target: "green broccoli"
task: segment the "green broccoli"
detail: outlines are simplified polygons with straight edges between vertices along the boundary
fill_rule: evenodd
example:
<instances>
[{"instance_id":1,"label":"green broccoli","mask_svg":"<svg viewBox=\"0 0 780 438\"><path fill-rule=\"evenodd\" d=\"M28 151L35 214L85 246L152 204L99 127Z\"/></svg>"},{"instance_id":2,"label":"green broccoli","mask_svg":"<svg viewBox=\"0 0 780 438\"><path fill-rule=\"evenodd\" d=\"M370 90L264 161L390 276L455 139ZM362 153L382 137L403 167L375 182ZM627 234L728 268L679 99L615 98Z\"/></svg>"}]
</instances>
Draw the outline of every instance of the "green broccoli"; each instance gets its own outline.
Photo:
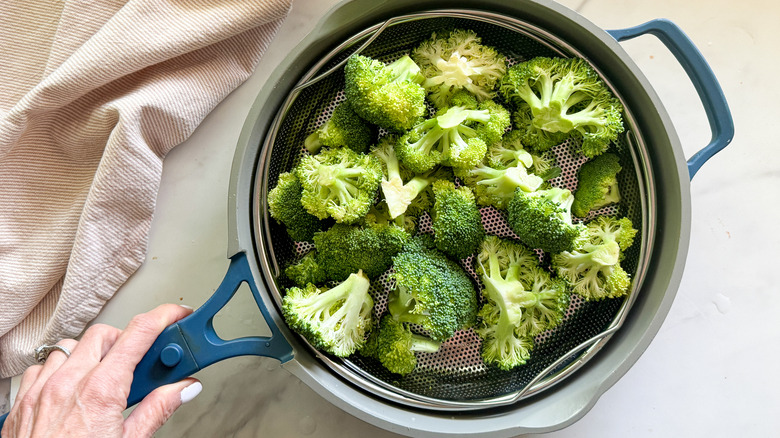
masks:
<instances>
[{"instance_id":1,"label":"green broccoli","mask_svg":"<svg viewBox=\"0 0 780 438\"><path fill-rule=\"evenodd\" d=\"M562 284L552 281L548 274L546 278L538 264L538 257L530 250L519 243L493 236L487 236L482 243L476 258L477 272L484 286L482 293L485 300L478 314L480 322L476 330L477 334L483 339L482 354L485 362L506 370L525 364L530 357L534 336L556 325L562 320L568 301L566 289Z\"/></svg>"},{"instance_id":2,"label":"green broccoli","mask_svg":"<svg viewBox=\"0 0 780 438\"><path fill-rule=\"evenodd\" d=\"M539 153L548 152L555 146L563 143L569 138L569 134L565 132L553 132L542 129L535 128L533 124L533 115L529 106L525 103L517 104L517 109L512 115L512 120L516 131L520 133L523 144L531 150Z\"/></svg>"},{"instance_id":3,"label":"green broccoli","mask_svg":"<svg viewBox=\"0 0 780 438\"><path fill-rule=\"evenodd\" d=\"M506 99L515 103L519 112L516 120L519 128L525 130L524 142L539 151L547 149L562 138L552 134L562 133L582 139L581 152L591 158L603 153L624 129L622 119L622 105L600 78L597 73L585 60L577 58L570 59L537 57L509 68L501 80L499 88Z\"/></svg>"},{"instance_id":4,"label":"green broccoli","mask_svg":"<svg viewBox=\"0 0 780 438\"><path fill-rule=\"evenodd\" d=\"M525 289L525 298L521 300L523 304L523 312L517 332L522 336L535 336L558 325L563 319L568 308L570 298L567 283L562 279L552 277L548 271L538 266L533 266L521 274L520 280Z\"/></svg>"},{"instance_id":5,"label":"green broccoli","mask_svg":"<svg viewBox=\"0 0 780 438\"><path fill-rule=\"evenodd\" d=\"M450 176L447 172L436 169L420 174L413 174L403 167L396 156L395 147L397 140L394 136L387 136L382 138L372 150L372 154L382 162L384 170L384 177L381 183L381 187L391 220L394 219L406 212L409 207L429 186L435 179L446 178Z\"/></svg>"},{"instance_id":6,"label":"green broccoli","mask_svg":"<svg viewBox=\"0 0 780 438\"><path fill-rule=\"evenodd\" d=\"M535 336L558 325L562 320L569 303L569 295L566 283L562 279L553 278L548 271L540 267L537 255L518 242L488 235L482 243L476 259L478 273L485 287L483 292L487 301L508 315L509 321L515 326L518 337Z\"/></svg>"},{"instance_id":7,"label":"green broccoli","mask_svg":"<svg viewBox=\"0 0 780 438\"><path fill-rule=\"evenodd\" d=\"M523 244L551 253L574 250L584 243L587 236L587 228L581 224L573 224L570 208L573 201L573 196L569 190L554 187L527 193L521 190L517 190L507 206L507 223Z\"/></svg>"},{"instance_id":8,"label":"green broccoli","mask_svg":"<svg viewBox=\"0 0 780 438\"><path fill-rule=\"evenodd\" d=\"M538 175L529 172L528 168L532 168L537 162L535 156L524 150L519 139L519 131L512 130L506 133L502 139L488 148L486 159L481 163L471 168L457 170L456 174L463 182L474 190L478 205L493 206L499 209L505 209L517 188L527 192L535 191L544 183L544 179ZM539 159L537 164L542 165L548 162L543 159ZM550 167L544 169L546 174L550 173Z\"/></svg>"},{"instance_id":9,"label":"green broccoli","mask_svg":"<svg viewBox=\"0 0 780 438\"><path fill-rule=\"evenodd\" d=\"M372 317L373 301L369 293L370 281L362 272L358 271L341 283L330 289L318 287L311 283L302 288L296 287L288 288L282 300L282 313L289 327L306 338L314 347L339 357L345 357L351 355L365 343L365 336L372 326Z\"/></svg>"},{"instance_id":10,"label":"green broccoli","mask_svg":"<svg viewBox=\"0 0 780 438\"><path fill-rule=\"evenodd\" d=\"M545 181L549 180L560 175L561 169L555 166L556 162L554 154L550 151L536 152L532 153L526 150L522 142L523 133L518 130L507 131L499 142L495 143L489 147L486 156L486 162L488 166L497 169L505 169L517 166L521 164L532 173ZM532 191L537 189L528 190L524 189L526 191Z\"/></svg>"},{"instance_id":11,"label":"green broccoli","mask_svg":"<svg viewBox=\"0 0 780 438\"><path fill-rule=\"evenodd\" d=\"M397 156L407 168L416 173L422 173L430 170L440 164L456 168L471 168L482 161L489 145L499 140L511 122L508 110L491 100L487 100L480 103L476 110L466 106L453 106L442 110L435 116L416 125L399 139L396 149Z\"/></svg>"},{"instance_id":12,"label":"green broccoli","mask_svg":"<svg viewBox=\"0 0 780 438\"><path fill-rule=\"evenodd\" d=\"M347 102L342 102L336 106L330 119L306 138L304 144L310 154L317 154L322 146L333 147L346 147L360 153L366 153L374 140L375 132L374 128L355 113Z\"/></svg>"},{"instance_id":13,"label":"green broccoli","mask_svg":"<svg viewBox=\"0 0 780 438\"><path fill-rule=\"evenodd\" d=\"M287 266L284 272L286 277L299 287L305 287L308 283L319 284L325 283L328 279L327 274L317 261L317 255L316 251L308 251L305 255L295 262Z\"/></svg>"},{"instance_id":14,"label":"green broccoli","mask_svg":"<svg viewBox=\"0 0 780 438\"><path fill-rule=\"evenodd\" d=\"M419 196L412 202L406 212L394 218L390 217L389 209L385 201L383 200L372 206L362 222L365 224L372 224L389 226L393 225L403 229L411 235L416 232L419 214L412 214L418 212L418 205L424 202L426 207L431 204L425 201L420 200L427 197ZM421 212L425 210L419 210Z\"/></svg>"},{"instance_id":15,"label":"green broccoli","mask_svg":"<svg viewBox=\"0 0 780 438\"><path fill-rule=\"evenodd\" d=\"M301 203L308 212L321 219L332 217L339 223L353 223L365 215L373 203L382 175L382 167L378 159L371 155L357 153L347 148L336 148L334 149L324 149L316 155L306 155L295 169L295 173L302 185Z\"/></svg>"},{"instance_id":16,"label":"green broccoli","mask_svg":"<svg viewBox=\"0 0 780 438\"><path fill-rule=\"evenodd\" d=\"M610 153L605 153L583 164L580 168L578 174L578 185L574 195L574 200L572 206L572 213L579 217L585 217L589 212L620 201L620 195L618 186L617 175L622 169L617 155Z\"/></svg>"},{"instance_id":17,"label":"green broccoli","mask_svg":"<svg viewBox=\"0 0 780 438\"><path fill-rule=\"evenodd\" d=\"M287 234L295 241L310 241L316 231L320 230L322 225L320 220L302 208L302 185L294 173L286 172L279 175L277 183L268 193L267 200L270 216L286 227Z\"/></svg>"},{"instance_id":18,"label":"green broccoli","mask_svg":"<svg viewBox=\"0 0 780 438\"><path fill-rule=\"evenodd\" d=\"M438 180L433 183L432 188L434 195L434 203L431 215L435 246L441 251L455 259L464 259L476 251L485 234L481 220L481 216L471 189L465 186L457 187L449 180Z\"/></svg>"},{"instance_id":19,"label":"green broccoli","mask_svg":"<svg viewBox=\"0 0 780 438\"><path fill-rule=\"evenodd\" d=\"M515 190L530 192L538 189L545 182L542 178L529 172L522 164L507 168L493 168L482 163L470 169L455 173L465 184L473 189L475 194L477 203L484 206L493 206L499 209L505 209L513 197Z\"/></svg>"},{"instance_id":20,"label":"green broccoli","mask_svg":"<svg viewBox=\"0 0 780 438\"><path fill-rule=\"evenodd\" d=\"M395 281L396 287L388 296L388 308L392 316L399 322L417 324L421 326L434 341L443 341L449 338L458 330L470 327L474 324L476 318L477 304L476 292L471 279L461 266L434 248L429 235L419 235L409 241L405 248L393 258L393 273L391 278Z\"/></svg>"},{"instance_id":21,"label":"green broccoli","mask_svg":"<svg viewBox=\"0 0 780 438\"><path fill-rule=\"evenodd\" d=\"M480 100L491 99L494 94L493 90L498 80L506 71L505 58L493 48L483 45L479 36L471 30L457 29L434 34L411 52L411 56L420 67L426 78L422 85L429 93L429 99L439 108L447 106L450 98L455 92L466 89Z\"/></svg>"},{"instance_id":22,"label":"green broccoli","mask_svg":"<svg viewBox=\"0 0 780 438\"><path fill-rule=\"evenodd\" d=\"M397 321L390 315L385 315L381 320L378 328L372 331L365 345L358 351L361 355L379 360L386 369L396 374L405 375L413 371L417 363L415 352L433 353L439 350L441 343L421 335L413 333L407 326Z\"/></svg>"},{"instance_id":23,"label":"green broccoli","mask_svg":"<svg viewBox=\"0 0 780 438\"><path fill-rule=\"evenodd\" d=\"M623 252L631 246L637 231L633 226L631 220L625 217L620 219L610 216L600 216L588 223L589 241L578 250L563 252L552 256L552 263L559 276L568 282L576 293L588 300L598 300L618 297L628 294L631 283L630 275L621 267L620 262L623 257Z\"/></svg>"},{"instance_id":24,"label":"green broccoli","mask_svg":"<svg viewBox=\"0 0 780 438\"><path fill-rule=\"evenodd\" d=\"M369 122L394 132L401 132L409 129L421 120L427 111L425 100L425 91L420 84L424 78L415 62L407 55L388 65L374 59L360 55L354 55L349 58L345 67L345 96L351 107L360 117Z\"/></svg>"},{"instance_id":25,"label":"green broccoli","mask_svg":"<svg viewBox=\"0 0 780 438\"><path fill-rule=\"evenodd\" d=\"M360 269L368 278L374 278L385 272L391 265L393 256L400 252L411 236L405 230L394 225L385 225L367 222L364 226L336 224L327 230L315 233L313 240L317 253L317 263L326 274L329 280L340 281L346 278L352 273Z\"/></svg>"}]
</instances>

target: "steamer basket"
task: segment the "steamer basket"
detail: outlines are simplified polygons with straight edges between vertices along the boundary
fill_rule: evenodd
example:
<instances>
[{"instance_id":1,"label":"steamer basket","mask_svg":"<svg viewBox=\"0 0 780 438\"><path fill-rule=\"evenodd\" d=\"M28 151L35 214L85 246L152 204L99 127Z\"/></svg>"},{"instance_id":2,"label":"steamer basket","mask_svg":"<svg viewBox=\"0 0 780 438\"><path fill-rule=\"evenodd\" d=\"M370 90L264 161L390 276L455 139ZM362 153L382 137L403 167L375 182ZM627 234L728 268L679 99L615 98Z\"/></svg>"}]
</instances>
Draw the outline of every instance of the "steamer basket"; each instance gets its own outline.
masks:
<instances>
[{"instance_id":1,"label":"steamer basket","mask_svg":"<svg viewBox=\"0 0 780 438\"><path fill-rule=\"evenodd\" d=\"M518 20L496 14L471 10L438 10L400 16L358 33L322 58L321 64L309 71L281 109L263 146L269 151L258 175L256 232L263 237L266 251L259 254L260 261L272 271L275 280L270 289L279 307L286 283L279 270L307 252L311 244L291 242L284 228L268 217L265 203L267 191L275 186L279 173L291 171L307 151L302 146L306 137L327 120L338 103L343 101L343 64L349 56L357 52L388 63L408 53L435 31L452 28L473 29L486 44L505 54L509 65L539 56L585 57L572 47ZM378 362L356 354L345 360L323 356L323 362L344 378L366 389L365 381L382 388L382 395L394 401L412 406L442 410L469 410L509 404L550 387L584 364L621 324L635 296L635 291L628 298L588 302L574 294L563 324L538 336L529 363L509 372L485 365L480 356L481 341L473 330L459 331L435 353L417 353L418 365L414 372L402 377L389 372ZM654 215L655 196L645 178L646 171L640 164L647 162L642 136L626 109L626 133L610 149L620 157L623 169L619 175L621 203L591 213L590 217L607 214L627 215L641 231L622 264L632 276L634 291L640 288L649 252L648 237L652 237L652 230L647 227ZM578 153L579 141L568 141L552 149L562 174L550 182L557 187L576 189L578 168L586 159ZM481 210L486 233L510 238L514 236L506 223L504 212L488 207ZM388 294L394 286L386 273L374 281L375 321L385 312ZM430 232L430 217L422 216L418 232ZM471 257L460 262L477 281Z\"/></svg>"}]
</instances>

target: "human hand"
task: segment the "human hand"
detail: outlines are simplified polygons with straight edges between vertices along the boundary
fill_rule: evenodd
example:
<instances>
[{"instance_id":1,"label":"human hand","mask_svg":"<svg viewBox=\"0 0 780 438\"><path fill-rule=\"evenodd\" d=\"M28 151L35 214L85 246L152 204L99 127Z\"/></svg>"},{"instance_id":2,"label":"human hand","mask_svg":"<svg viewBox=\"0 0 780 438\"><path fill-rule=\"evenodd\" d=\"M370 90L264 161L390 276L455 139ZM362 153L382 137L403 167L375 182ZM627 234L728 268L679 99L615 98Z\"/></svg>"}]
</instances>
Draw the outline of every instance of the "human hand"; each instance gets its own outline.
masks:
<instances>
[{"instance_id":1,"label":"human hand","mask_svg":"<svg viewBox=\"0 0 780 438\"><path fill-rule=\"evenodd\" d=\"M124 331L107 325L97 324L87 329L80 341L66 339L57 343L72 352L70 357L58 350L53 350L43 365L32 366L24 372L14 404L2 430L2 438L41 437L150 437L165 423L182 403L190 400L201 391L201 384L195 378L188 378L176 383L160 387L148 394L125 419L122 412L126 409L135 367L159 335L166 327L190 314L192 310L178 305L166 304L133 318Z\"/></svg>"}]
</instances>

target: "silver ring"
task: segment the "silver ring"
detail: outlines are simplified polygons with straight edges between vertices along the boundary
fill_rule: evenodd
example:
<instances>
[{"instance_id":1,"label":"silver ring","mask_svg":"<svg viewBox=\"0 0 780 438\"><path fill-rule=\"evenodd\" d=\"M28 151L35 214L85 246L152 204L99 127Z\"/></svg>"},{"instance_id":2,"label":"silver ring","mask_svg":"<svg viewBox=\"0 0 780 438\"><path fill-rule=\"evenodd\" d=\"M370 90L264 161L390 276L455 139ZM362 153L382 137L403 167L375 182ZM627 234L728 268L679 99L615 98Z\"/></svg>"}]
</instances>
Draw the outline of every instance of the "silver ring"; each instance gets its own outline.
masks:
<instances>
[{"instance_id":1,"label":"silver ring","mask_svg":"<svg viewBox=\"0 0 780 438\"><path fill-rule=\"evenodd\" d=\"M63 346L57 345L43 345L35 349L35 358L37 362L41 364L45 363L50 353L54 351L54 350L58 350L64 353L68 358L71 354L71 351L67 348Z\"/></svg>"}]
</instances>

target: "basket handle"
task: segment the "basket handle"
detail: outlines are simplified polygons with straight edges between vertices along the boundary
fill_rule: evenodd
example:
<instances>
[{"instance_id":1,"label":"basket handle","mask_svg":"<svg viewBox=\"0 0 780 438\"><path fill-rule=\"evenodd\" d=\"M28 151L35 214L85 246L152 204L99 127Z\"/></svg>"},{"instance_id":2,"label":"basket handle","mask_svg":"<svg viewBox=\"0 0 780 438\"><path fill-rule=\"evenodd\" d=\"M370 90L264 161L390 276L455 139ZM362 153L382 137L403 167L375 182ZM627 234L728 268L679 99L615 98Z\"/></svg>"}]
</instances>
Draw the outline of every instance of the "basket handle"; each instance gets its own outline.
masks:
<instances>
[{"instance_id":1,"label":"basket handle","mask_svg":"<svg viewBox=\"0 0 780 438\"><path fill-rule=\"evenodd\" d=\"M666 19L657 19L634 27L623 29L606 31L619 43L645 34L650 34L658 38L672 53L681 65L692 82L702 102L711 127L712 137L710 143L693 155L687 162L690 178L692 178L704 163L730 143L734 134L734 123L729 107L721 87L712 70L699 50L685 33L674 23Z\"/></svg>"}]
</instances>

